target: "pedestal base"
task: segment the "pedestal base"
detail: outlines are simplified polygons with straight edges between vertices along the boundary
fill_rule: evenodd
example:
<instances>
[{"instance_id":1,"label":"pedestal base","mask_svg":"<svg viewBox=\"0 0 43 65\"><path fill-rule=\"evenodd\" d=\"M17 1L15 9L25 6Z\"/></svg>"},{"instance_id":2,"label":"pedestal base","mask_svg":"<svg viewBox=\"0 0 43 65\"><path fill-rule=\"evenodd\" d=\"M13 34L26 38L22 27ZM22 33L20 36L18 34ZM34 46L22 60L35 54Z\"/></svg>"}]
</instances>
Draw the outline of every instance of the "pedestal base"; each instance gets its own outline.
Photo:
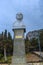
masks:
<instances>
[{"instance_id":1,"label":"pedestal base","mask_svg":"<svg viewBox=\"0 0 43 65\"><path fill-rule=\"evenodd\" d=\"M16 57L13 57L12 62L12 64L10 65L27 65L26 62L26 61L25 57L19 57L21 58Z\"/></svg>"}]
</instances>

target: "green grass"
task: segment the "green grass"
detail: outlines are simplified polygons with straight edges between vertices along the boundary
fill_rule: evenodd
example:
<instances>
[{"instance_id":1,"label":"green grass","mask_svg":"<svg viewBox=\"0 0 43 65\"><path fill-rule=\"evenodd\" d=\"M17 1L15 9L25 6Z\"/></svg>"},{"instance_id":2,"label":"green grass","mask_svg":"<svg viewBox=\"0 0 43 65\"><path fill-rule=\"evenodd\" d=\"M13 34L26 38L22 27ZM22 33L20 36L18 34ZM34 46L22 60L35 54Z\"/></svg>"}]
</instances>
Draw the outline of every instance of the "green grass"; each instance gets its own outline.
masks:
<instances>
[{"instance_id":1,"label":"green grass","mask_svg":"<svg viewBox=\"0 0 43 65\"><path fill-rule=\"evenodd\" d=\"M9 63L11 63L12 59L12 56L7 56L7 60L6 62L3 56L0 60L1 63L6 63L4 62Z\"/></svg>"}]
</instances>

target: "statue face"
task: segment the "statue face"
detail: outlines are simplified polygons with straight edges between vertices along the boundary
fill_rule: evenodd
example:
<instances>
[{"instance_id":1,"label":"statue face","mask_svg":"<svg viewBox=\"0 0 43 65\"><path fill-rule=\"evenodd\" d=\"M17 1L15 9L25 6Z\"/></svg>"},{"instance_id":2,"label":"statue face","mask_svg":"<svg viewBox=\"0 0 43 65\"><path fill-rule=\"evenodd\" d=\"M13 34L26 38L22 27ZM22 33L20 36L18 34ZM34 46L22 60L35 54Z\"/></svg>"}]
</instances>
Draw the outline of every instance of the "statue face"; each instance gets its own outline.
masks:
<instances>
[{"instance_id":1,"label":"statue face","mask_svg":"<svg viewBox=\"0 0 43 65\"><path fill-rule=\"evenodd\" d=\"M20 21L23 19L23 14L22 13L19 13L16 15L16 19Z\"/></svg>"}]
</instances>

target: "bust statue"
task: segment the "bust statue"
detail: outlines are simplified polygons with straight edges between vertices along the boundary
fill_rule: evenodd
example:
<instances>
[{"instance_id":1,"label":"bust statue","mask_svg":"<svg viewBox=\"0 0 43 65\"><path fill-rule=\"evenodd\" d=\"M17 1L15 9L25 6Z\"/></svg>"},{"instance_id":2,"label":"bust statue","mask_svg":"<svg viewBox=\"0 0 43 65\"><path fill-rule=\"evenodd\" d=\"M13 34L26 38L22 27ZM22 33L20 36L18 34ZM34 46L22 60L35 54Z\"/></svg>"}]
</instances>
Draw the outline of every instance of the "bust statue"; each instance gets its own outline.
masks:
<instances>
[{"instance_id":1,"label":"bust statue","mask_svg":"<svg viewBox=\"0 0 43 65\"><path fill-rule=\"evenodd\" d=\"M20 21L23 19L23 14L21 13L17 13L16 15L16 19Z\"/></svg>"},{"instance_id":2,"label":"bust statue","mask_svg":"<svg viewBox=\"0 0 43 65\"><path fill-rule=\"evenodd\" d=\"M23 14L21 13L17 13L16 15L16 19L18 19L14 22L13 27L25 27L23 20L22 22L23 16Z\"/></svg>"},{"instance_id":3,"label":"bust statue","mask_svg":"<svg viewBox=\"0 0 43 65\"><path fill-rule=\"evenodd\" d=\"M25 29L25 26L23 20L22 22L23 16L23 14L21 13L17 13L16 15L16 19L18 19L14 22L13 27L15 29Z\"/></svg>"}]
</instances>

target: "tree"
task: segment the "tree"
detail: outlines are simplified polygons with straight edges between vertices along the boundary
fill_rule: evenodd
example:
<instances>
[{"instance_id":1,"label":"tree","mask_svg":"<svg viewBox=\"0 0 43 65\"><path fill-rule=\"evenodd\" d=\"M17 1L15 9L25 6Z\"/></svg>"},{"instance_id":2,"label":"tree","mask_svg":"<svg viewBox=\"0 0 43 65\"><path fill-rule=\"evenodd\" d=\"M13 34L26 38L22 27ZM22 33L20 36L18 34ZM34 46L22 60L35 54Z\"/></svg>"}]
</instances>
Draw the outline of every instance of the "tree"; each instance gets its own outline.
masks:
<instances>
[{"instance_id":1,"label":"tree","mask_svg":"<svg viewBox=\"0 0 43 65\"><path fill-rule=\"evenodd\" d=\"M13 42L12 37L10 33L11 32L8 32L8 36L7 41L8 42L7 45L7 51L8 55L11 55L13 50Z\"/></svg>"},{"instance_id":2,"label":"tree","mask_svg":"<svg viewBox=\"0 0 43 65\"><path fill-rule=\"evenodd\" d=\"M6 50L6 48L7 40L3 39L2 41L4 48L4 55L5 61L7 61Z\"/></svg>"},{"instance_id":3,"label":"tree","mask_svg":"<svg viewBox=\"0 0 43 65\"><path fill-rule=\"evenodd\" d=\"M40 43L42 51L43 49L43 30L40 34L39 39L40 37Z\"/></svg>"},{"instance_id":4,"label":"tree","mask_svg":"<svg viewBox=\"0 0 43 65\"><path fill-rule=\"evenodd\" d=\"M31 40L31 46L33 46L33 50L37 50L38 46L38 39L34 38Z\"/></svg>"},{"instance_id":5,"label":"tree","mask_svg":"<svg viewBox=\"0 0 43 65\"><path fill-rule=\"evenodd\" d=\"M5 30L4 34L4 38L6 41L7 37L7 30Z\"/></svg>"},{"instance_id":6,"label":"tree","mask_svg":"<svg viewBox=\"0 0 43 65\"><path fill-rule=\"evenodd\" d=\"M1 34L3 34L3 38L2 42L4 47L4 55L5 61L7 61L6 50L7 38L7 30L4 30L6 31Z\"/></svg>"},{"instance_id":7,"label":"tree","mask_svg":"<svg viewBox=\"0 0 43 65\"><path fill-rule=\"evenodd\" d=\"M25 40L25 47L26 53L28 53L30 49L31 44L29 40L28 39L27 37Z\"/></svg>"},{"instance_id":8,"label":"tree","mask_svg":"<svg viewBox=\"0 0 43 65\"><path fill-rule=\"evenodd\" d=\"M12 55L13 47L13 40L9 40L8 38L7 43L7 55Z\"/></svg>"},{"instance_id":9,"label":"tree","mask_svg":"<svg viewBox=\"0 0 43 65\"><path fill-rule=\"evenodd\" d=\"M8 39L11 40L12 40L12 37L9 31L8 34Z\"/></svg>"},{"instance_id":10,"label":"tree","mask_svg":"<svg viewBox=\"0 0 43 65\"><path fill-rule=\"evenodd\" d=\"M3 42L2 44L3 36L3 31L1 35L0 33L0 58L4 57L3 56Z\"/></svg>"},{"instance_id":11,"label":"tree","mask_svg":"<svg viewBox=\"0 0 43 65\"><path fill-rule=\"evenodd\" d=\"M13 40L12 40L12 37L9 31L8 34L7 34L7 30L5 30L5 32L2 32L2 34L1 34L1 38L0 38L0 51L1 53L4 51L4 54L3 53L6 62L7 61L7 53L8 55L11 55L13 51ZM8 35L8 36L7 35Z\"/></svg>"},{"instance_id":12,"label":"tree","mask_svg":"<svg viewBox=\"0 0 43 65\"><path fill-rule=\"evenodd\" d=\"M1 40L0 42L0 59L2 59L3 55L3 46Z\"/></svg>"}]
</instances>

